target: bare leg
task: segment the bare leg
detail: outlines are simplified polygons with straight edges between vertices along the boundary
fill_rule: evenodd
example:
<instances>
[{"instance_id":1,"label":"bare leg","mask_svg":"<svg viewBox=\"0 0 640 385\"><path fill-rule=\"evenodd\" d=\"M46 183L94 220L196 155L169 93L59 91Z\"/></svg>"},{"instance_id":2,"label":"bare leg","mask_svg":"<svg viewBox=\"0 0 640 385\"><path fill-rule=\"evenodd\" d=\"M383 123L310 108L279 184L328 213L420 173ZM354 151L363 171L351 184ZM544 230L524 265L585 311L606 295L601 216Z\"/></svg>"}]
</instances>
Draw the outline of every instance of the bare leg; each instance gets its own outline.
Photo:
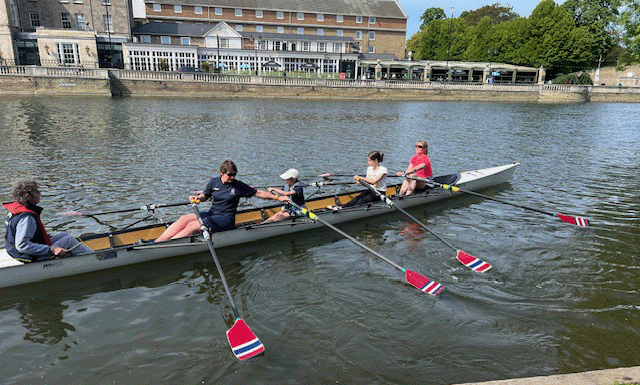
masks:
<instances>
[{"instance_id":1,"label":"bare leg","mask_svg":"<svg viewBox=\"0 0 640 385\"><path fill-rule=\"evenodd\" d=\"M173 238L177 234L184 230L187 226L189 224L194 221L199 224L198 220L195 214L191 214L183 215L166 229L154 242L159 242L167 240Z\"/></svg>"},{"instance_id":2,"label":"bare leg","mask_svg":"<svg viewBox=\"0 0 640 385\"><path fill-rule=\"evenodd\" d=\"M261 223L265 224L263 223L269 223L284 220L291 217L291 216L288 212L284 211L280 211L272 216L266 220Z\"/></svg>"},{"instance_id":3,"label":"bare leg","mask_svg":"<svg viewBox=\"0 0 640 385\"><path fill-rule=\"evenodd\" d=\"M426 183L420 181L412 180L411 180L408 187L407 192L406 190L406 195L412 195L415 190L417 189L421 189L425 187L426 187Z\"/></svg>"}]
</instances>

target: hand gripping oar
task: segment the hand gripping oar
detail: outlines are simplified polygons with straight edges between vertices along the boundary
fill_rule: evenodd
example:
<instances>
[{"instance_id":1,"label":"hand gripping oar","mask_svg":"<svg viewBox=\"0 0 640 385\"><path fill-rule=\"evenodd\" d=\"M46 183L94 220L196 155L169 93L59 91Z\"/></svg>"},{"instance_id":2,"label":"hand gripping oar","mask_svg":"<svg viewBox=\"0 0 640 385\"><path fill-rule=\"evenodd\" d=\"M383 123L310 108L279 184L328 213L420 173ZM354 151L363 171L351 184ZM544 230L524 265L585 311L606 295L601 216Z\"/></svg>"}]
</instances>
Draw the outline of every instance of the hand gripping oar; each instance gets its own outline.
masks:
<instances>
[{"instance_id":1,"label":"hand gripping oar","mask_svg":"<svg viewBox=\"0 0 640 385\"><path fill-rule=\"evenodd\" d=\"M462 189L458 187L446 184L441 184L437 182L421 178L408 176L406 178L414 179L443 188L443 189L450 190L454 192L461 192L506 204L551 216L557 217L564 222L583 227L589 226L590 224L587 218L568 215L549 212L539 209L513 203L507 201L482 194L472 191Z\"/></svg>"},{"instance_id":2,"label":"hand gripping oar","mask_svg":"<svg viewBox=\"0 0 640 385\"><path fill-rule=\"evenodd\" d=\"M304 215L313 220L321 223L340 234L362 248L385 261L401 271L405 273L405 278L408 283L420 290L431 295L436 296L444 290L444 286L421 275L411 270L404 268L356 240L356 239L322 219L314 213L290 201L288 203L299 210Z\"/></svg>"},{"instance_id":3,"label":"hand gripping oar","mask_svg":"<svg viewBox=\"0 0 640 385\"><path fill-rule=\"evenodd\" d=\"M430 229L423 223L403 209L395 205L393 201L377 190L368 183L363 180L359 180L359 183L370 190L375 194L386 204L390 207L394 208L412 220L430 233L456 252L456 258L463 264L474 271L481 272L485 272L491 269L492 265L461 250L455 247Z\"/></svg>"},{"instance_id":4,"label":"hand gripping oar","mask_svg":"<svg viewBox=\"0 0 640 385\"><path fill-rule=\"evenodd\" d=\"M69 216L78 216L91 217L95 216L111 214L120 213L131 212L139 210L148 211L152 211L156 209L167 207L172 207L186 205L190 204L190 202L176 202L178 203L160 204L152 204L144 205L140 207L110 211L105 212L91 213L73 212L75 211L63 212L59 213L60 215Z\"/></svg>"},{"instance_id":5,"label":"hand gripping oar","mask_svg":"<svg viewBox=\"0 0 640 385\"><path fill-rule=\"evenodd\" d=\"M201 231L203 236L206 240L212 257L213 257L216 266L236 319L233 326L226 333L231 348L235 356L240 360L246 360L262 353L265 351L265 347L240 316L230 290L220 263L214 248L209 230L202 220L196 201L192 203L193 210L201 225Z\"/></svg>"}]
</instances>

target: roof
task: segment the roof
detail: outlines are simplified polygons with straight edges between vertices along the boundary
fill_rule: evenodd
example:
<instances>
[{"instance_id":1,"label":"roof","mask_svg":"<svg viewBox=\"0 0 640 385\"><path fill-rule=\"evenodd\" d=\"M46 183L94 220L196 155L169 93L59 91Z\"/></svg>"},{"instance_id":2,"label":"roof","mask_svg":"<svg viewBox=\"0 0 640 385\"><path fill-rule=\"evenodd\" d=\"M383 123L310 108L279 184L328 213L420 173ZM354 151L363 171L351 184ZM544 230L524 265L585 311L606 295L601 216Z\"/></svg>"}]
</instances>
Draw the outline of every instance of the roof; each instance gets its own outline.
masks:
<instances>
[{"instance_id":1,"label":"roof","mask_svg":"<svg viewBox=\"0 0 640 385\"><path fill-rule=\"evenodd\" d=\"M318 0L314 1L304 0L161 0L153 1L145 0L145 2L154 3L217 7L251 9L274 10L315 13L332 14L352 15L407 19L407 16L397 0Z\"/></svg>"},{"instance_id":2,"label":"roof","mask_svg":"<svg viewBox=\"0 0 640 385\"><path fill-rule=\"evenodd\" d=\"M417 60L413 61L405 60L391 60L380 58L380 64L384 67L392 67L397 68L402 67L406 68L413 67L425 67L428 65L433 68L439 68L437 69L448 68L454 70L458 69L462 70L477 69L483 69L489 66L495 71L506 70L504 71L532 72L536 72L539 68L514 65L505 63L493 62L471 62L449 61L425 60ZM362 65L376 65L378 60L367 57L361 60Z\"/></svg>"}]
</instances>

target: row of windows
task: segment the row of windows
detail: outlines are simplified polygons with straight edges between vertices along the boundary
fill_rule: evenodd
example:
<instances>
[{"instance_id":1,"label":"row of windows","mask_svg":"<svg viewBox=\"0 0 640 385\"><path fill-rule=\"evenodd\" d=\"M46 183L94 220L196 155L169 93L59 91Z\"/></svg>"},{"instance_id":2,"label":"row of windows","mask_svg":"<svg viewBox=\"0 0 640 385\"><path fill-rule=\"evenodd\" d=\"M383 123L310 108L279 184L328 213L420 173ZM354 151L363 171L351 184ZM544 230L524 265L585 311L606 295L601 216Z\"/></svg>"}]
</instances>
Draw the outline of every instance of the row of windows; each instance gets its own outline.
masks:
<instances>
[{"instance_id":1,"label":"row of windows","mask_svg":"<svg viewBox=\"0 0 640 385\"><path fill-rule=\"evenodd\" d=\"M260 40L257 44L259 50L292 51L305 51L326 52L331 52L338 53L343 52L343 43L337 43L315 42L313 44L310 42L298 42L272 41ZM228 38L218 38L218 41L220 48L229 48L230 47ZM171 45L172 41L171 36L160 36L160 43L164 45ZM151 35L140 35L140 42L144 44L151 44ZM191 45L190 37L180 37L180 45ZM374 52L370 45L369 52Z\"/></svg>"},{"instance_id":2,"label":"row of windows","mask_svg":"<svg viewBox=\"0 0 640 385\"><path fill-rule=\"evenodd\" d=\"M316 28L316 36L324 36L326 31L322 28ZM361 31L355 31L355 40L362 40L363 32ZM297 27L296 33L300 35L305 35L305 27ZM261 33L264 32L264 27L261 25L255 25L255 32ZM242 24L236 24L234 29L238 32L242 32L244 28ZM367 34L369 35L369 40L375 40L375 31L371 31ZM277 33L285 33L285 27L281 26L277 26ZM344 36L344 31L340 29L336 29L336 36Z\"/></svg>"},{"instance_id":3,"label":"row of windows","mask_svg":"<svg viewBox=\"0 0 640 385\"><path fill-rule=\"evenodd\" d=\"M101 0L101 5L106 6L110 6L111 4L111 0ZM73 3L76 4L83 4L84 2L84 0L73 0ZM59 3L69 3L69 0L59 0ZM32 1L37 1L35 0L29 0Z\"/></svg>"},{"instance_id":4,"label":"row of windows","mask_svg":"<svg viewBox=\"0 0 640 385\"><path fill-rule=\"evenodd\" d=\"M60 14L61 25L63 29L72 29L74 26L74 20L70 13L64 12ZM87 22L84 14L80 13L75 13L75 30L86 30L88 22ZM41 26L39 14L36 12L30 12L29 17L30 23L32 28L40 27ZM113 23L111 15L103 15L103 24L104 30L109 32L113 32Z\"/></svg>"},{"instance_id":5,"label":"row of windows","mask_svg":"<svg viewBox=\"0 0 640 385\"><path fill-rule=\"evenodd\" d=\"M153 3L153 12L162 12L162 4ZM214 7L214 14L217 16L223 16L223 8L219 7ZM234 11L236 17L243 17L243 8L235 8ZM194 6L194 14L203 14L203 6ZM276 11L276 18L282 20L285 18L285 11ZM301 21L305 19L305 12L296 12L296 19ZM173 5L174 13L182 13L182 5ZM263 18L264 14L263 10L255 10L255 18ZM316 20L320 22L325 21L325 15L320 13L321 14L316 14ZM344 23L344 15L335 15L337 23ZM372 16L371 15L368 19L370 24L376 24L376 17ZM356 23L363 23L364 17L362 16L356 16Z\"/></svg>"}]
</instances>

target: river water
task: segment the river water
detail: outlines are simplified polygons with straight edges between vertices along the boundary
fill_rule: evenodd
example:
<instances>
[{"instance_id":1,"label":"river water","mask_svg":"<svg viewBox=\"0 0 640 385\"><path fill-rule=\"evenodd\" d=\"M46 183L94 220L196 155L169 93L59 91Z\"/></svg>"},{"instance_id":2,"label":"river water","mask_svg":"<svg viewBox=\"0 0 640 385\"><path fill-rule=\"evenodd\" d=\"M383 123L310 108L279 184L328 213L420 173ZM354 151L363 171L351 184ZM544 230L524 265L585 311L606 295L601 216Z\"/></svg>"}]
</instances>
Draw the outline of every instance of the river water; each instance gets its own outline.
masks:
<instances>
[{"instance_id":1,"label":"river water","mask_svg":"<svg viewBox=\"0 0 640 385\"><path fill-rule=\"evenodd\" d=\"M448 289L436 300L407 285L399 271L329 230L283 237L248 245L217 250L241 315L266 346L266 355L244 363L234 359L224 336L234 317L209 254L175 258L0 291L0 382L4 384L50 383L89 384L229 384L250 383L273 384L442 384L555 374L640 365L640 104L582 104L554 105L464 102L348 102L4 97L0 99L0 193L7 202L11 184L21 176L35 177L41 184L44 223L51 230L80 234L121 228L143 218L137 213L102 216L100 221L56 214L65 211L97 212L184 200L191 191L203 188L222 160L233 159L239 167L238 179L254 185L280 185L278 175L291 166L300 169L303 181L312 182L323 172L365 173L367 152L374 149L385 152L384 164L391 172L405 168L417 139L427 139L435 175L520 162L511 183L483 191L487 195L553 212L586 216L593 224L588 229L569 225L552 217L468 195L410 211L455 246L494 264L487 274L474 273L457 262L450 248L397 214L338 226L391 260L443 283ZM163 213L171 220L189 209L183 207Z\"/></svg>"}]
</instances>

